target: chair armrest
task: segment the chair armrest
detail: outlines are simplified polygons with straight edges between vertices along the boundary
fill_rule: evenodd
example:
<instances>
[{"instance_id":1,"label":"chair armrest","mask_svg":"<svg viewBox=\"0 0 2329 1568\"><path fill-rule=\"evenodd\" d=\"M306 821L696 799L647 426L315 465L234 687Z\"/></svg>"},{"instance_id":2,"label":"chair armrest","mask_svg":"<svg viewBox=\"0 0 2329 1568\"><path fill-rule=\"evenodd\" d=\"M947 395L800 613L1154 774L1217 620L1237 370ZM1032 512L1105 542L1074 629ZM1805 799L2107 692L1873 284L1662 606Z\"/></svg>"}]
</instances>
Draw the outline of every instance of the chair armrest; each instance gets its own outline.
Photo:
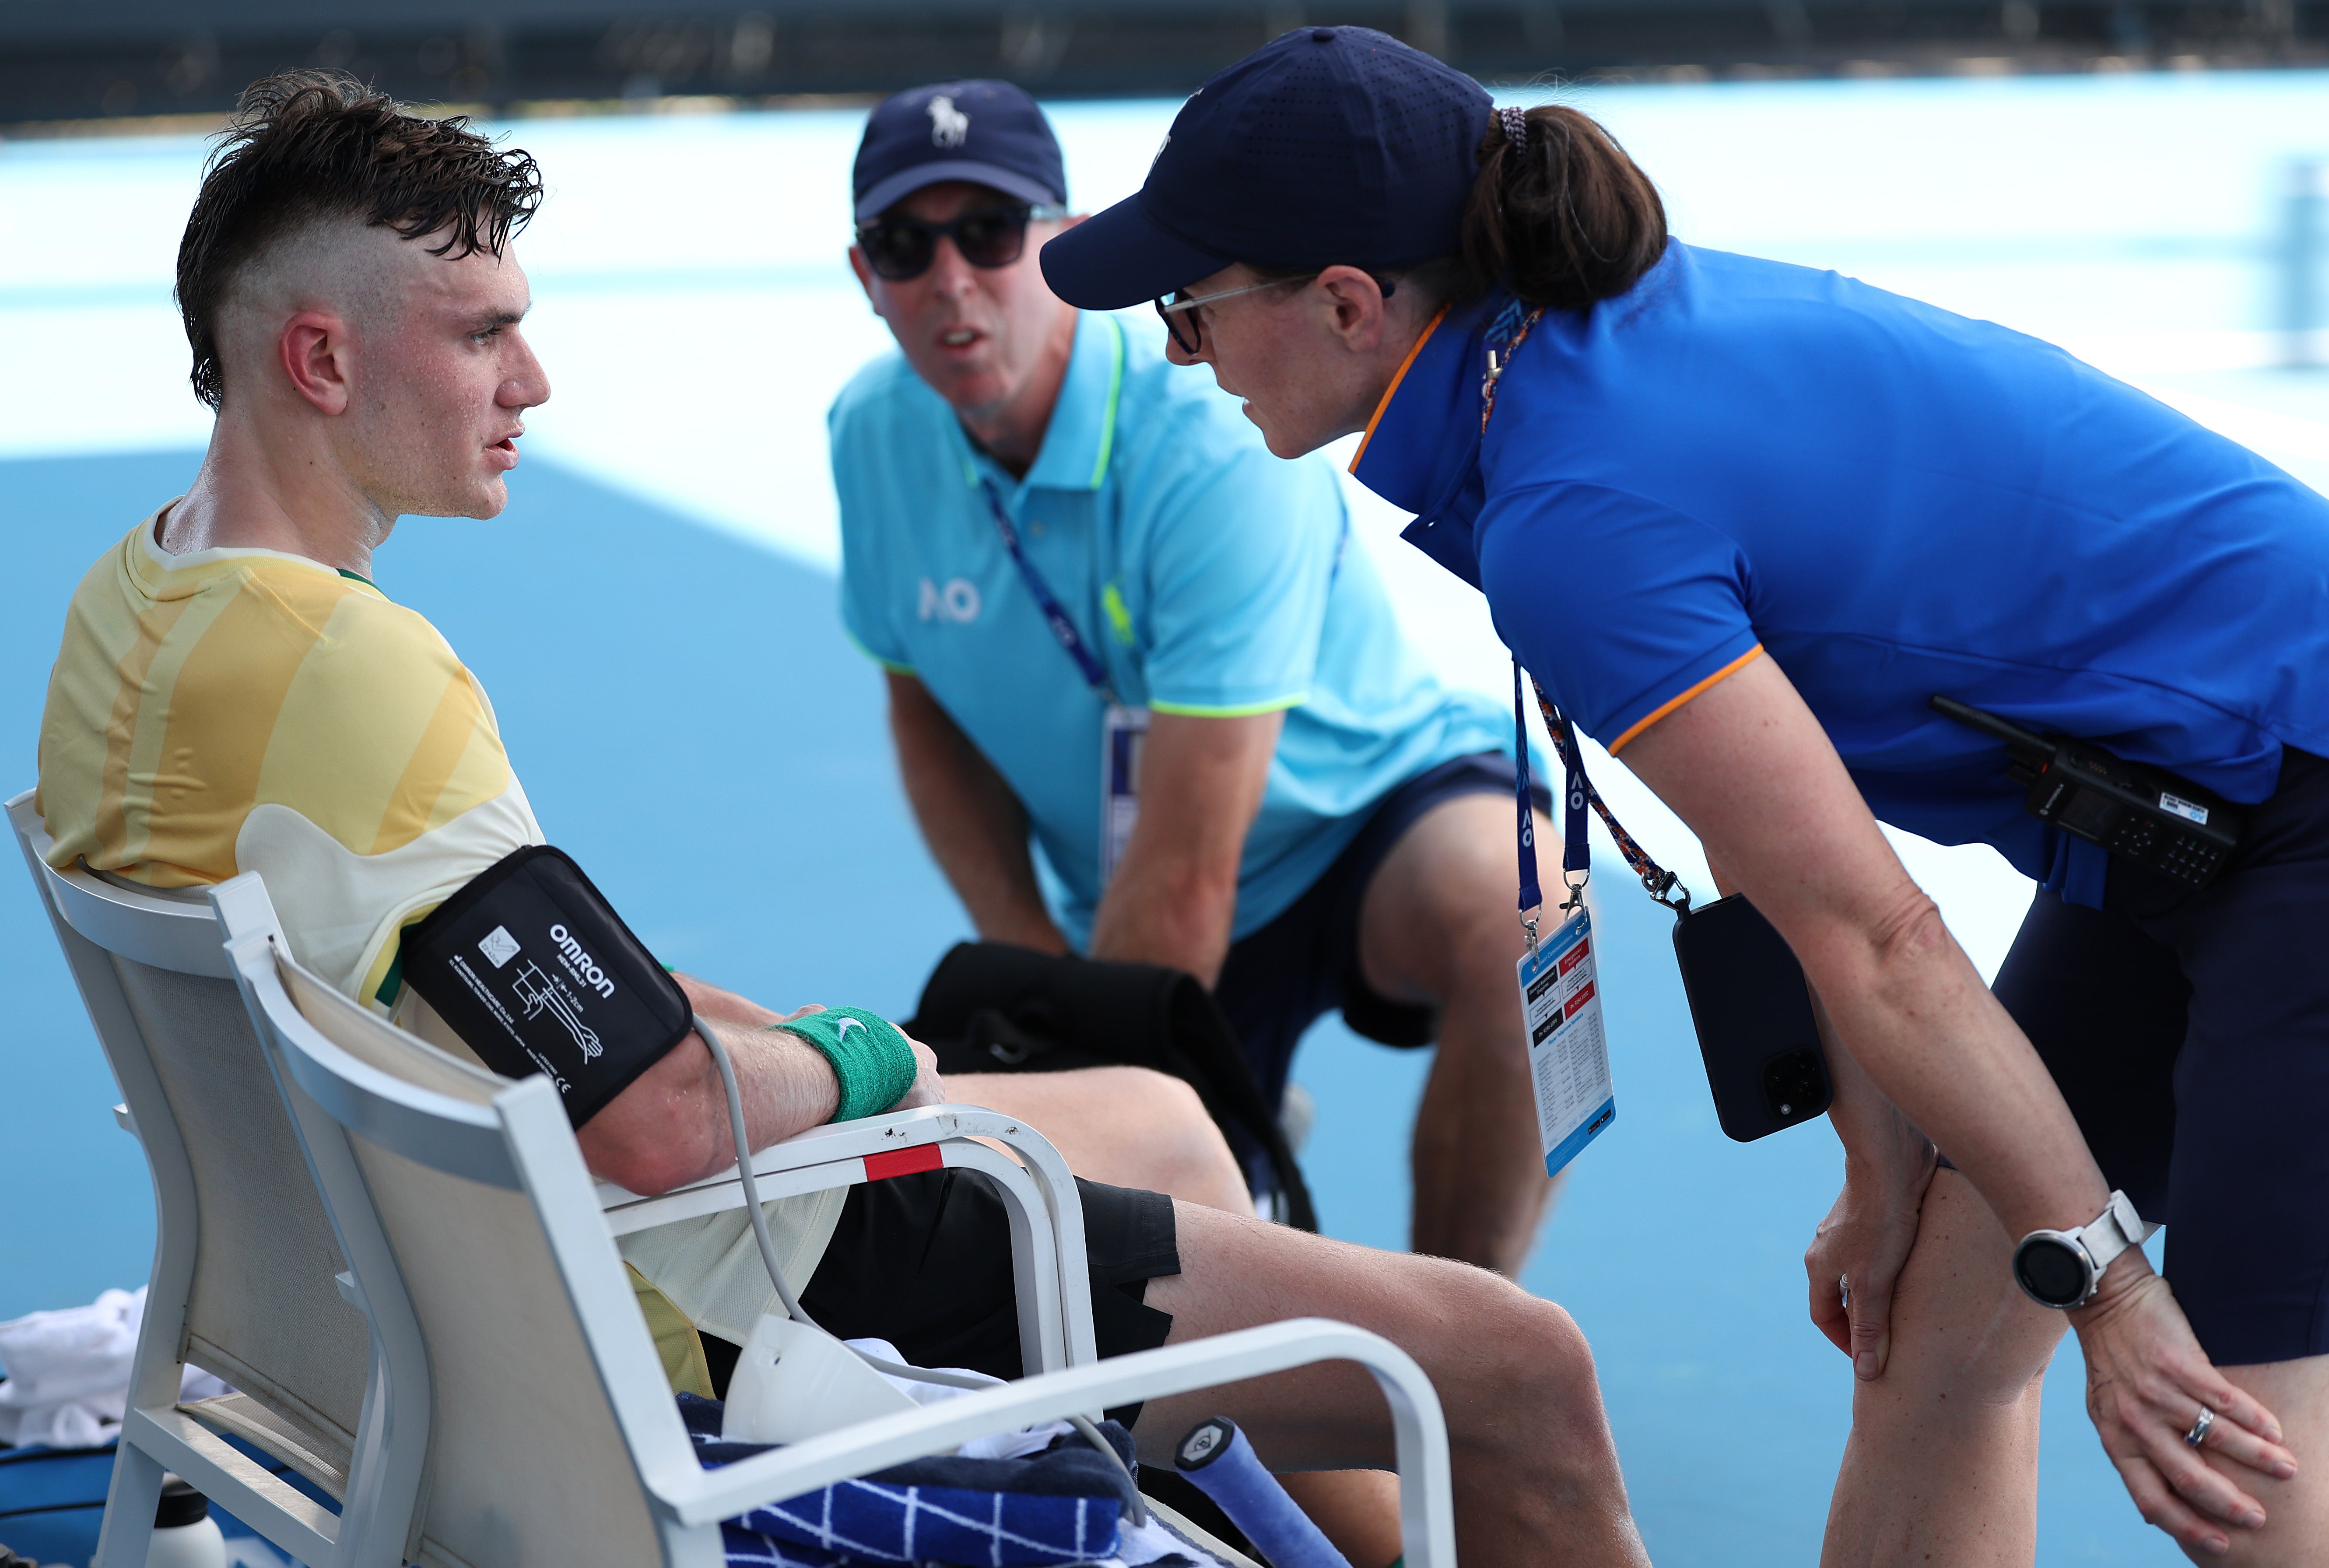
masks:
<instances>
[{"instance_id":1,"label":"chair armrest","mask_svg":"<svg viewBox=\"0 0 2329 1568\"><path fill-rule=\"evenodd\" d=\"M1022 1336L1030 1371L1088 1364L1097 1359L1080 1200L1064 1160L1046 1139L1016 1119L982 1108L949 1104L820 1126L755 1153L751 1163L765 1201L948 1167L979 1170L994 1180L1013 1216L1014 1275L1019 1285ZM720 1173L665 1194L646 1197L606 1182L598 1183L598 1199L614 1236L742 1206L742 1186L733 1165ZM1015 1162L972 1139L989 1138L1014 1151Z\"/></svg>"},{"instance_id":2,"label":"chair armrest","mask_svg":"<svg viewBox=\"0 0 2329 1568\"><path fill-rule=\"evenodd\" d=\"M858 1425L763 1453L719 1469L646 1477L649 1490L680 1524L695 1526L736 1516L748 1509L957 1446L976 1436L1135 1401L1169 1396L1328 1360L1352 1360L1366 1367L1381 1384L1392 1413L1400 1478L1403 1544L1409 1568L1455 1568L1452 1494L1445 1421L1429 1379L1407 1354L1381 1337L1353 1326L1319 1318L1299 1318L1133 1355L1028 1379Z\"/></svg>"},{"instance_id":3,"label":"chair armrest","mask_svg":"<svg viewBox=\"0 0 2329 1568\"><path fill-rule=\"evenodd\" d=\"M756 1152L751 1161L755 1176L763 1177L844 1159L892 1156L951 1138L978 1137L1001 1144L1017 1157L1054 1206L1073 1188L1073 1177L1053 1145L1019 1120L979 1107L949 1104L821 1125ZM733 1167L655 1196L636 1195L607 1181L597 1184L601 1205L611 1216L639 1205L665 1204L684 1195L739 1185ZM734 1206L740 1199L740 1191L716 1207ZM867 1180L900 1172L877 1169Z\"/></svg>"}]
</instances>

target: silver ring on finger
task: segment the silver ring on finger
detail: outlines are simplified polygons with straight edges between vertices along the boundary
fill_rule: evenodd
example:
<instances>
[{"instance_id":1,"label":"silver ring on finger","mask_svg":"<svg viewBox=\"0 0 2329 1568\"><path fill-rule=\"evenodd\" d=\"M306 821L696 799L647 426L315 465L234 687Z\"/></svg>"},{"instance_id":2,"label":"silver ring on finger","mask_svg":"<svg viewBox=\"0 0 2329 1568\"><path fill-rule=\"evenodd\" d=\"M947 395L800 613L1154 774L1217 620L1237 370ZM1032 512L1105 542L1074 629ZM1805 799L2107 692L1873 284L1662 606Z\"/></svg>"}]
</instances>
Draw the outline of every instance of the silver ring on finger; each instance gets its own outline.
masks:
<instances>
[{"instance_id":1,"label":"silver ring on finger","mask_svg":"<svg viewBox=\"0 0 2329 1568\"><path fill-rule=\"evenodd\" d=\"M2196 1450L2202 1446L2216 1420L2216 1412L2203 1404L2191 1429L2184 1436L2183 1440L2187 1445Z\"/></svg>"},{"instance_id":2,"label":"silver ring on finger","mask_svg":"<svg viewBox=\"0 0 2329 1568\"><path fill-rule=\"evenodd\" d=\"M1842 1305L1848 1311L1851 1306L1851 1289L1848 1273L1839 1276L1838 1289Z\"/></svg>"}]
</instances>

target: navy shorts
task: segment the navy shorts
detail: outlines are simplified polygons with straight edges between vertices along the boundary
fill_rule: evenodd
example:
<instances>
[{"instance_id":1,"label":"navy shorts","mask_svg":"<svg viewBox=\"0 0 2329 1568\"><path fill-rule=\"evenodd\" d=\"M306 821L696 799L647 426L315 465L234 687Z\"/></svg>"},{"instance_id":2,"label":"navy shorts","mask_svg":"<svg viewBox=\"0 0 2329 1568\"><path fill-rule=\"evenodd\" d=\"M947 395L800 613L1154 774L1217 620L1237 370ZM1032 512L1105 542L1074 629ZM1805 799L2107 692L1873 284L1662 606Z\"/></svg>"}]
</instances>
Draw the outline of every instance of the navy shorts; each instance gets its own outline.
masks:
<instances>
[{"instance_id":1,"label":"navy shorts","mask_svg":"<svg viewBox=\"0 0 2329 1568\"><path fill-rule=\"evenodd\" d=\"M1353 842L1305 893L1270 922L1231 945L1214 991L1269 1106L1280 1105L1296 1047L1311 1025L1326 1011L1338 1009L1353 1032L1381 1044L1404 1048L1429 1045L1437 1037L1436 1009L1391 1001L1373 991L1364 980L1358 951L1362 904L1375 872L1406 832L1426 813L1447 799L1475 794L1514 795L1515 768L1510 756L1491 752L1457 758L1417 774L1380 798ZM1549 795L1541 786L1533 790L1540 810L1550 810Z\"/></svg>"},{"instance_id":2,"label":"navy shorts","mask_svg":"<svg viewBox=\"0 0 2329 1568\"><path fill-rule=\"evenodd\" d=\"M1995 981L1994 991L2044 1059L2108 1182L2126 1192L2145 1219L2166 1224L2165 1273L2202 1346L2218 1365L2243 1365L2329 1354L2329 760L2288 749L2275 796L2250 812L2250 827L2225 874L2197 893L2120 859L2110 862L2103 911L2073 905L2041 890Z\"/></svg>"}]
</instances>

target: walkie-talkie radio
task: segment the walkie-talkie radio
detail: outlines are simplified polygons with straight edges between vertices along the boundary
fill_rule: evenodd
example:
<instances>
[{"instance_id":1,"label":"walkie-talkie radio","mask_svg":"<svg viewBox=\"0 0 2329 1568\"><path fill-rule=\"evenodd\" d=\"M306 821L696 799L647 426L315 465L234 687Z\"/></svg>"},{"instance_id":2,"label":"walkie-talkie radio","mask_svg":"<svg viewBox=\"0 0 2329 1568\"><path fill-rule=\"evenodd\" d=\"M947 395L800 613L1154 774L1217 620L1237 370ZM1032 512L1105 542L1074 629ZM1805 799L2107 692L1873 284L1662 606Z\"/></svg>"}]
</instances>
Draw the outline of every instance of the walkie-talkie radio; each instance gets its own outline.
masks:
<instances>
[{"instance_id":1,"label":"walkie-talkie radio","mask_svg":"<svg viewBox=\"0 0 2329 1568\"><path fill-rule=\"evenodd\" d=\"M2244 809L2170 772L2126 760L2095 745L2062 737L2041 736L2003 718L1938 694L1929 700L1934 711L2007 743L2011 778L2028 786L2025 808L2040 819L2144 866L2194 886L2205 885L2218 874L2246 826Z\"/></svg>"}]
</instances>

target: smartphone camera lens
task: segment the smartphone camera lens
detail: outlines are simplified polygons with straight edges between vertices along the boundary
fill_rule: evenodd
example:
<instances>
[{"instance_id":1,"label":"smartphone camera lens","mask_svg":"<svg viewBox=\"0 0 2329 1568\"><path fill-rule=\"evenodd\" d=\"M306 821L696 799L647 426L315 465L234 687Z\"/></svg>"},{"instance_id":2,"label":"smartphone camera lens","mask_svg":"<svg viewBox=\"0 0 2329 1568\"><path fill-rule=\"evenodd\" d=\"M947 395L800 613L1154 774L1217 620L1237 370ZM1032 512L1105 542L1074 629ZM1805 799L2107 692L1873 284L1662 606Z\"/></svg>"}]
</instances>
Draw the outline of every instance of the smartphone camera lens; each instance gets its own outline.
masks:
<instances>
[{"instance_id":1,"label":"smartphone camera lens","mask_svg":"<svg viewBox=\"0 0 2329 1568\"><path fill-rule=\"evenodd\" d=\"M1784 1125L1808 1119L1824 1109L1827 1091L1819 1054L1812 1049L1798 1049L1777 1055L1765 1065L1760 1081L1770 1111Z\"/></svg>"}]
</instances>

